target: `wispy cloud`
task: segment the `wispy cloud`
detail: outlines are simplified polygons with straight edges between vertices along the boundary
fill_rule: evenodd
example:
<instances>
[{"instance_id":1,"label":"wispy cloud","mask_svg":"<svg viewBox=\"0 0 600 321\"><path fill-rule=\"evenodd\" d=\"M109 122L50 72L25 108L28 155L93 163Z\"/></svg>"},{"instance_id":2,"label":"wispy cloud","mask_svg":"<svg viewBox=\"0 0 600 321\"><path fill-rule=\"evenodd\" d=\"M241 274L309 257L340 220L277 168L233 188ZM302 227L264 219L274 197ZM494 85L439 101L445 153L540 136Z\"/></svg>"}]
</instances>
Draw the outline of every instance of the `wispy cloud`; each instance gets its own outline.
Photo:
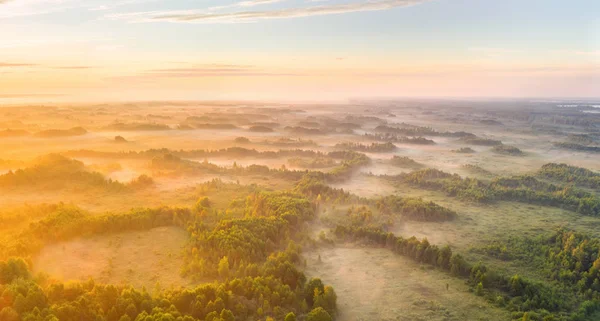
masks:
<instances>
[{"instance_id":1,"label":"wispy cloud","mask_svg":"<svg viewBox=\"0 0 600 321\"><path fill-rule=\"evenodd\" d=\"M238 5L243 6L252 6L266 4L270 4L284 1L286 0L248 0L246 1L238 2Z\"/></svg>"},{"instance_id":2,"label":"wispy cloud","mask_svg":"<svg viewBox=\"0 0 600 321\"><path fill-rule=\"evenodd\" d=\"M52 69L67 70L82 70L95 68L92 66L85 66L75 65L73 66L57 66L51 67Z\"/></svg>"},{"instance_id":3,"label":"wispy cloud","mask_svg":"<svg viewBox=\"0 0 600 321\"><path fill-rule=\"evenodd\" d=\"M30 67L37 66L37 64L25 63L14 63L4 62L0 62L0 68L4 68L23 67Z\"/></svg>"},{"instance_id":4,"label":"wispy cloud","mask_svg":"<svg viewBox=\"0 0 600 321\"><path fill-rule=\"evenodd\" d=\"M218 10L234 8L253 7L253 6L264 5L282 2L286 0L245 0L247 1L242 1L227 5L210 7L209 10Z\"/></svg>"},{"instance_id":5,"label":"wispy cloud","mask_svg":"<svg viewBox=\"0 0 600 321\"><path fill-rule=\"evenodd\" d=\"M26 93L24 94L0 94L0 99L4 99L23 98L46 97L52 97L65 96L65 94L46 94L30 93Z\"/></svg>"},{"instance_id":6,"label":"wispy cloud","mask_svg":"<svg viewBox=\"0 0 600 321\"><path fill-rule=\"evenodd\" d=\"M288 8L276 10L252 11L242 11L222 13L217 13L204 10L164 11L136 12L107 15L106 17L112 19L122 19L135 22L146 22L161 21L185 23L234 23L253 22L261 20L295 18L324 15L332 15L356 12L375 11L379 11L391 9L399 7L405 7L419 4L430 0L372 0L349 3ZM270 0L244 1L253 4L265 3ZM276 2L272 0L268 3Z\"/></svg>"},{"instance_id":7,"label":"wispy cloud","mask_svg":"<svg viewBox=\"0 0 600 321\"><path fill-rule=\"evenodd\" d=\"M96 67L84 65L61 65L55 66L51 65L47 65L36 63L32 63L10 62L0 62L0 69L19 68L35 68L36 70L43 69L67 70L78 70L91 69Z\"/></svg>"},{"instance_id":8,"label":"wispy cloud","mask_svg":"<svg viewBox=\"0 0 600 321\"><path fill-rule=\"evenodd\" d=\"M159 1L161 0L124 0L122 1L115 1L111 3L107 4L99 5L91 7L88 8L89 11L104 11L114 9L120 7L131 5L147 3Z\"/></svg>"},{"instance_id":9,"label":"wispy cloud","mask_svg":"<svg viewBox=\"0 0 600 321\"><path fill-rule=\"evenodd\" d=\"M214 64L208 64L210 65L194 66L195 67L180 68L151 69L141 73L137 77L164 78L186 78L232 76L236 77L247 76L287 76L296 75L295 73L279 72L268 71L254 66L246 65Z\"/></svg>"},{"instance_id":10,"label":"wispy cloud","mask_svg":"<svg viewBox=\"0 0 600 321\"><path fill-rule=\"evenodd\" d=\"M5 18L5 19L31 16L52 14L84 7L82 3L76 0L0 0L0 5L2 5L2 10L0 10L0 18Z\"/></svg>"}]
</instances>

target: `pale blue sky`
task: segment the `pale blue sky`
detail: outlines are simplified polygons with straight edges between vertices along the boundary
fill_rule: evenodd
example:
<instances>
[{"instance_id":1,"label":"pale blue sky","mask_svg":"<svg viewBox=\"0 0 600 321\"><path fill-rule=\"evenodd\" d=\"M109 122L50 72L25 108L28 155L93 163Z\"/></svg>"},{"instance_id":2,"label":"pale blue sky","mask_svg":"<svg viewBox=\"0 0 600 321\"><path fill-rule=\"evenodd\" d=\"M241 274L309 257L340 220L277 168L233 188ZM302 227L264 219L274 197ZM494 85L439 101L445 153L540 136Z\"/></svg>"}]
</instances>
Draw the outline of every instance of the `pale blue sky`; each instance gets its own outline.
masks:
<instances>
[{"instance_id":1,"label":"pale blue sky","mask_svg":"<svg viewBox=\"0 0 600 321\"><path fill-rule=\"evenodd\" d=\"M95 70L87 76L102 77L134 76L145 70L165 68L165 64L179 62L195 66L217 64L257 66L273 75L275 70L285 74L307 72L308 78L324 81L323 74L350 72L359 82L361 75L379 75L387 71L380 88L373 84L365 94L392 95L389 78L411 76L434 77L436 72L456 71L462 68L470 72L519 72L563 71L567 73L550 77L552 83L530 91L532 96L551 95L564 79L564 95L593 96L594 86L598 84L600 59L600 0L433 0L429 1L409 0L257 0L235 1L197 0L0 0L0 65L11 66L0 69L0 84L6 84L23 74L35 72L33 66L60 65L81 74L84 66L104 69L105 73ZM440 84L431 87L432 95L438 90L445 95L452 95L454 89ZM46 86L44 92L69 89L74 85L64 84L58 87ZM524 95L528 90L515 92L513 87L508 95ZM541 81L544 77L528 74L531 81ZM491 83L483 92L494 96ZM461 81L478 81L461 74ZM428 91L422 86L416 91L420 95ZM99 84L88 84L86 88L101 88ZM464 95L466 87L456 91L456 95ZM294 79L289 86L303 86ZM344 91L336 85L336 92Z\"/></svg>"}]
</instances>

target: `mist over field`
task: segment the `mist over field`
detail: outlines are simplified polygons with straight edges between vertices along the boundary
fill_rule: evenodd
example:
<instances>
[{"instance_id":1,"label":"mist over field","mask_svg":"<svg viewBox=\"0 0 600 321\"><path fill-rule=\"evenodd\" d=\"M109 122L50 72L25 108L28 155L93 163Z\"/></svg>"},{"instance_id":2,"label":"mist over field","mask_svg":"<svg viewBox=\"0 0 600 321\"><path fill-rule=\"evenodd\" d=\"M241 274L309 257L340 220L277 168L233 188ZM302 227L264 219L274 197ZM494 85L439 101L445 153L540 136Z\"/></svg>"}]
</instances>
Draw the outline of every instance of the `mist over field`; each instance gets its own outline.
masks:
<instances>
[{"instance_id":1,"label":"mist over field","mask_svg":"<svg viewBox=\"0 0 600 321\"><path fill-rule=\"evenodd\" d=\"M296 104L292 105L179 103L175 106L143 103L59 106L22 106L1 108L0 175L0 284L2 320L71 320L96 315L103 320L149 320L160 317L188 320L294 320L594 320L598 315L600 182L600 118L586 112L594 102L579 102L566 109L558 103L461 101L460 109L450 100L370 101L357 104ZM89 306L80 305L85 296Z\"/></svg>"},{"instance_id":2,"label":"mist over field","mask_svg":"<svg viewBox=\"0 0 600 321\"><path fill-rule=\"evenodd\" d=\"M0 0L0 321L600 321L600 0Z\"/></svg>"}]
</instances>

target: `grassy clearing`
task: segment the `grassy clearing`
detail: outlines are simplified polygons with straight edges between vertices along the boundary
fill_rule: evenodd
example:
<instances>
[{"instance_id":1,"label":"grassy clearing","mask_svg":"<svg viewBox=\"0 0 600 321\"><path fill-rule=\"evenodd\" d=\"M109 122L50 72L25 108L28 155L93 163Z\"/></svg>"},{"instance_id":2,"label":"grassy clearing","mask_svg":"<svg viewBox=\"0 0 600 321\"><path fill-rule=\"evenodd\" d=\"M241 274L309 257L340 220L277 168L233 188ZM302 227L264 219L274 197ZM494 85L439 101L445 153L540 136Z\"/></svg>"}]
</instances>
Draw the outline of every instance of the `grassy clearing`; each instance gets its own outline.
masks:
<instances>
[{"instance_id":1,"label":"grassy clearing","mask_svg":"<svg viewBox=\"0 0 600 321\"><path fill-rule=\"evenodd\" d=\"M390 320L415 321L436 320L456 321L461 320L510 320L510 313L489 304L485 300L470 293L464 282L440 271L422 267L409 259L398 256L386 249L380 249L353 247L337 247L333 248L325 248L305 254L308 263L307 274L320 277L335 288L338 295L339 321Z\"/></svg>"},{"instance_id":2,"label":"grassy clearing","mask_svg":"<svg viewBox=\"0 0 600 321\"><path fill-rule=\"evenodd\" d=\"M56 244L45 247L40 254L33 258L34 273L42 272L47 273L50 277L63 281L93 279L100 282L110 284L130 284L139 288L153 289L158 281L163 288L186 286L191 285L189 280L182 278L179 272L182 265L182 249L188 237L186 232L178 228L172 227L160 227L146 231L125 233L81 239Z\"/></svg>"},{"instance_id":3,"label":"grassy clearing","mask_svg":"<svg viewBox=\"0 0 600 321\"><path fill-rule=\"evenodd\" d=\"M600 220L561 209L513 202L499 202L489 205L468 203L438 192L391 184L372 175L392 175L410 171L390 164L392 157L409 157L425 167L487 180L493 177L536 173L542 165L551 162L562 163L600 170L597 155L554 148L554 142L563 140L562 134L539 134L524 121L500 118L502 124L480 122L481 117L470 112L458 115L454 109L425 114L421 107L393 109L393 115L376 113L376 117L395 123L406 122L410 124L433 127L436 131L469 131L479 136L501 141L526 152L521 158L496 154L490 146L472 146L474 153L462 154L453 151L465 146L457 137L434 136L435 146L394 143L398 148L382 153L368 153L372 163L361 168L348 180L331 185L364 197L376 197L394 194L403 197L419 197L457 211L457 219L445 222L420 222L394 217L386 227L393 233L407 237L427 238L430 242L441 246L448 244L470 262L482 261L493 270L509 275L517 273L528 278L547 282L542 274L526 262L502 261L476 250L495 241L501 242L509 237L536 236L561 226L600 238ZM35 132L79 126L86 128L87 134L75 137L37 138L30 136L0 139L0 158L9 161L2 170L16 169L39 155L82 149L110 152L144 151L153 148L168 148L172 150L220 149L238 145L263 151L297 148L328 152L338 143L350 142L367 146L373 142L363 137L380 124L378 120L360 118L364 107L331 106L300 113L282 113L255 109L254 113L271 115L257 119L245 114L248 107L239 108L234 104L219 106L122 106L118 108L55 110L50 114L41 109L28 118L28 113L15 109L11 120L24 120L23 124L14 128ZM354 247L337 247L315 250L306 254L309 276L319 277L334 286L338 294L341 320L509 320L510 315L470 293L465 283L443 272L425 267L385 250ZM205 217L203 223L210 225L220 219L239 218L245 214L246 197L255 190L281 191L294 189L295 180L247 174L239 176L200 171L167 175L152 169L150 158L80 157L87 166L114 180L127 182L141 174L153 176L154 187L125 194L83 188L75 191L54 190L54 185L43 191L25 190L2 193L0 201L4 208L33 204L66 202L76 204L90 213L125 212L134 207L193 207L200 197L208 197L215 214ZM137 287L153 288L157 281L164 287L193 285L179 274L182 263L181 248L188 238L184 231L174 228L157 228L147 231L78 239L48 246L33 260L35 272L44 272L59 280L85 280L90 277L104 283L129 283ZM316 239L333 221L343 224L348 222L347 211L353 204L325 201L321 204L322 221L313 223L310 233ZM211 157L207 161L222 166L261 164L274 168L301 169L289 164L289 157L271 159L236 157ZM232 123L237 129L178 129L190 116L224 120L202 120L197 123ZM304 143L294 140L305 136L284 131L284 126L317 124L322 134L309 137L317 143ZM171 130L100 130L119 120L125 123L163 124ZM0 243L21 233L41 215L0 228ZM353 130L333 134L326 129L330 120L361 123ZM247 129L256 122L277 123L272 133L251 132ZM227 184L215 189L202 189L203 183L218 178ZM117 145L113 138L119 134L128 141ZM244 136L246 140L236 142L233 138ZM326 173L332 169L325 167L318 170ZM560 130L575 130L571 125ZM345 118L353 112L357 118Z\"/></svg>"}]
</instances>

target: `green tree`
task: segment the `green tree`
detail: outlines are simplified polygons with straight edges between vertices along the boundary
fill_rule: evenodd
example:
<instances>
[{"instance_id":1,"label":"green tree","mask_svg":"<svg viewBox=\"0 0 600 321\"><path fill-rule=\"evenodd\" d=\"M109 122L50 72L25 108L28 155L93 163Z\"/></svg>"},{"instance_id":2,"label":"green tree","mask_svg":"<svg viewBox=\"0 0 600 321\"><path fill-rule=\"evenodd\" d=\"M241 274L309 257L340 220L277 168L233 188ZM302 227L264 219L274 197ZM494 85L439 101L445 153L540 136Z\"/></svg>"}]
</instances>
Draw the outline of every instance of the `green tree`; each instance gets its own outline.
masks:
<instances>
[{"instance_id":1,"label":"green tree","mask_svg":"<svg viewBox=\"0 0 600 321\"><path fill-rule=\"evenodd\" d=\"M209 313L208 313L205 318L205 321L209 321L218 320L219 318L219 316L217 312L213 311Z\"/></svg>"},{"instance_id":2,"label":"green tree","mask_svg":"<svg viewBox=\"0 0 600 321\"><path fill-rule=\"evenodd\" d=\"M230 268L229 263L227 256L225 256L219 261L218 266L218 272L219 276L224 277L222 278L227 278L229 275Z\"/></svg>"},{"instance_id":3,"label":"green tree","mask_svg":"<svg viewBox=\"0 0 600 321\"><path fill-rule=\"evenodd\" d=\"M211 205L211 203L208 197L201 197L196 203L196 210L199 212L205 209L209 209Z\"/></svg>"},{"instance_id":4,"label":"green tree","mask_svg":"<svg viewBox=\"0 0 600 321\"><path fill-rule=\"evenodd\" d=\"M220 314L220 318L225 321L235 321L235 319L234 315L231 310L223 309Z\"/></svg>"},{"instance_id":5,"label":"green tree","mask_svg":"<svg viewBox=\"0 0 600 321\"><path fill-rule=\"evenodd\" d=\"M325 306L322 306L331 314L336 310L337 298L337 296L332 286L331 288L329 285L324 287L323 300Z\"/></svg>"},{"instance_id":6,"label":"green tree","mask_svg":"<svg viewBox=\"0 0 600 321\"><path fill-rule=\"evenodd\" d=\"M475 292L476 295L481 296L483 295L483 286L482 282L479 282L476 287Z\"/></svg>"},{"instance_id":7,"label":"green tree","mask_svg":"<svg viewBox=\"0 0 600 321\"><path fill-rule=\"evenodd\" d=\"M132 319L136 319L135 318L137 315L138 314L136 306L132 303L128 305L125 311L128 316Z\"/></svg>"},{"instance_id":8,"label":"green tree","mask_svg":"<svg viewBox=\"0 0 600 321\"><path fill-rule=\"evenodd\" d=\"M326 310L321 307L318 307L309 312L307 316L306 321L332 321L332 317L330 315Z\"/></svg>"},{"instance_id":9,"label":"green tree","mask_svg":"<svg viewBox=\"0 0 600 321\"><path fill-rule=\"evenodd\" d=\"M109 321L117 321L119 317L116 309L113 305L108 312L107 319Z\"/></svg>"},{"instance_id":10,"label":"green tree","mask_svg":"<svg viewBox=\"0 0 600 321\"><path fill-rule=\"evenodd\" d=\"M4 307L0 312L0 320L5 321L19 321L20 319L19 314L13 308L9 307Z\"/></svg>"},{"instance_id":11,"label":"green tree","mask_svg":"<svg viewBox=\"0 0 600 321\"><path fill-rule=\"evenodd\" d=\"M288 313L285 317L284 321L296 321L296 316L293 312L289 312L291 313Z\"/></svg>"},{"instance_id":12,"label":"green tree","mask_svg":"<svg viewBox=\"0 0 600 321\"><path fill-rule=\"evenodd\" d=\"M4 284L9 283L13 280L19 278L30 278L30 273L27 264L24 259L20 258L11 258L4 262L0 262L0 284Z\"/></svg>"},{"instance_id":13,"label":"green tree","mask_svg":"<svg viewBox=\"0 0 600 321\"><path fill-rule=\"evenodd\" d=\"M515 275L510 279L511 290L512 294L517 296L521 295L524 289L523 281L519 275Z\"/></svg>"},{"instance_id":14,"label":"green tree","mask_svg":"<svg viewBox=\"0 0 600 321\"><path fill-rule=\"evenodd\" d=\"M306 286L305 291L305 298L307 302L307 304L311 307L313 306L315 297L315 293L323 293L324 291L324 285L320 279L318 278L314 278L310 280Z\"/></svg>"}]
</instances>

